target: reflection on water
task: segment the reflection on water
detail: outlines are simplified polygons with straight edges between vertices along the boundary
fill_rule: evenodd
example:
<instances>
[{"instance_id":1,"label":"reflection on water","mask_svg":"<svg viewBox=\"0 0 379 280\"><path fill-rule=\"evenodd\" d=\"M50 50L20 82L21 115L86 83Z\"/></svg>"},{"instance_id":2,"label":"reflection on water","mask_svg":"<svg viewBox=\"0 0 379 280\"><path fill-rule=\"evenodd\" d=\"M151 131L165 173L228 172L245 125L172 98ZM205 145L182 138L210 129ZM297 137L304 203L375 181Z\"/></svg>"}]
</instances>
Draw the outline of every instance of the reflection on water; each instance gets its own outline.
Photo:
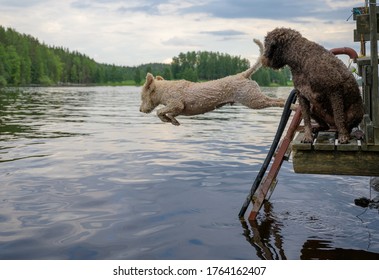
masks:
<instances>
[{"instance_id":1,"label":"reflection on water","mask_svg":"<svg viewBox=\"0 0 379 280\"><path fill-rule=\"evenodd\" d=\"M271 216L272 206L271 202L266 202L263 208L264 216L259 222L255 221L249 221L241 220L241 224L243 229L243 234L248 242L253 246L259 259L266 260L287 260L285 248L285 242L286 238L282 235L281 230L283 225L280 221L276 220ZM322 260L379 260L379 253L367 250L353 249L337 248L333 245L333 241L325 239L326 240L317 239L317 236L311 236L310 239L306 240L302 246L300 253L300 259L305 260L313 260L317 259Z\"/></svg>"},{"instance_id":2,"label":"reflection on water","mask_svg":"<svg viewBox=\"0 0 379 280\"><path fill-rule=\"evenodd\" d=\"M243 235L247 238L246 239L254 248L258 257L263 260L276 260L280 259L285 260L287 259L283 246L283 238L280 231L283 225L279 222L274 220L270 215L270 213L272 206L271 202L266 202L263 206L262 210L265 216L259 223L256 221L249 221L249 225L245 220L240 220L244 231Z\"/></svg>"},{"instance_id":3,"label":"reflection on water","mask_svg":"<svg viewBox=\"0 0 379 280\"><path fill-rule=\"evenodd\" d=\"M241 223L237 215L272 141L281 113L281 108L269 108L262 110L251 110L238 105L224 107L204 115L191 117L179 116L181 126L177 127L161 122L154 113L146 115L139 112L139 89L132 87L92 87L88 88L26 88L18 90L1 90L0 96L0 259L313 259L346 258L367 259L376 258L379 251L379 224L378 209L356 207L353 199L364 196L377 196L374 189L370 191L369 178L361 177L302 175L293 173L291 162L284 163L278 177L279 182L271 198L254 224ZM263 89L271 96L286 97L291 89Z\"/></svg>"}]
</instances>

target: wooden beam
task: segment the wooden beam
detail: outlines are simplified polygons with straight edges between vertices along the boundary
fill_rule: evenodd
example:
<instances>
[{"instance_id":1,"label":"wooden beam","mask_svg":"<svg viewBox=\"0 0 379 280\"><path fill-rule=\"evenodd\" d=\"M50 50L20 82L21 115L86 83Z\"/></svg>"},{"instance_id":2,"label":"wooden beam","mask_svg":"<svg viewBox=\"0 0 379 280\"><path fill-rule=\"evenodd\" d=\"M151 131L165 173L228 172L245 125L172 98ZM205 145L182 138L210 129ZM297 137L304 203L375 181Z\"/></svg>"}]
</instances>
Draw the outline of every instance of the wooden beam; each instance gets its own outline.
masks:
<instances>
[{"instance_id":1,"label":"wooden beam","mask_svg":"<svg viewBox=\"0 0 379 280\"><path fill-rule=\"evenodd\" d=\"M371 90L372 98L372 119L374 128L374 132L375 144L379 144L379 102L378 79L378 46L377 41L378 39L377 34L378 30L377 23L377 15L376 0L370 0L369 6L370 26L370 41L371 55L372 77L372 92Z\"/></svg>"},{"instance_id":2,"label":"wooden beam","mask_svg":"<svg viewBox=\"0 0 379 280\"><path fill-rule=\"evenodd\" d=\"M337 175L370 176L379 176L379 146L368 146L360 140L351 139L349 144L339 144L336 140L336 136L335 132L320 132L313 144L308 144L300 143L304 133L300 132L294 140L292 145L293 159L293 168L296 173L322 174Z\"/></svg>"}]
</instances>

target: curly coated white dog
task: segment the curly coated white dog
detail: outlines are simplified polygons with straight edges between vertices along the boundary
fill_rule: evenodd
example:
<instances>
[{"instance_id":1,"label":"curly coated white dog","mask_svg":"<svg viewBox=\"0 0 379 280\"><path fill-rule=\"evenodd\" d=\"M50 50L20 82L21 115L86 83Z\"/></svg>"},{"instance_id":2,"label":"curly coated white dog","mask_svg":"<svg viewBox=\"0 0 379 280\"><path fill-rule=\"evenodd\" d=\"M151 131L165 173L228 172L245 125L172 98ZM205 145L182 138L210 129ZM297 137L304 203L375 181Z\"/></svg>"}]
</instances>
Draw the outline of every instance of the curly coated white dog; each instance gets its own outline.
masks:
<instances>
[{"instance_id":1,"label":"curly coated white dog","mask_svg":"<svg viewBox=\"0 0 379 280\"><path fill-rule=\"evenodd\" d=\"M261 67L261 60L264 50L263 44L258 40L254 38L254 42L260 47L260 56L256 63L249 69L241 73L216 80L205 82L197 83L184 80L172 81L168 81L158 76L155 79L152 74L148 73L146 77L146 81L142 89L141 95L142 103L140 107L140 112L149 113L161 104L166 106L157 111L158 117L164 122L170 122L174 125L181 125L175 117L179 115L196 115L208 112L227 104L239 103L253 109L260 109L268 107L284 107L285 99L277 98L271 98L262 93L259 86L255 81L251 80L250 76Z\"/></svg>"}]
</instances>

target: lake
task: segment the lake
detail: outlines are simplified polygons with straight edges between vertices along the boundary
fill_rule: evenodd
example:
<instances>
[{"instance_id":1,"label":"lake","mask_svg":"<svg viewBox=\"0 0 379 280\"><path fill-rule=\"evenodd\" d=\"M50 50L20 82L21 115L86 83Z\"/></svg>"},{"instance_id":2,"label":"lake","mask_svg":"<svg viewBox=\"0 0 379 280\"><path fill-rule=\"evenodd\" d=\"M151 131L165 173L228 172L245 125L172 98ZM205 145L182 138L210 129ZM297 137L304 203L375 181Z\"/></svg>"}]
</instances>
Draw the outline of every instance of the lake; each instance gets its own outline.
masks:
<instances>
[{"instance_id":1,"label":"lake","mask_svg":"<svg viewBox=\"0 0 379 280\"><path fill-rule=\"evenodd\" d=\"M379 209L357 207L353 200L360 197L374 197L378 194L369 188L369 177L359 177L294 174L291 161L284 162L278 177L279 182L270 200L261 211L256 224L240 223L238 213L269 149L282 113L280 108L252 110L239 105L226 106L204 115L189 117L179 116L180 127L161 122L154 112L148 115L139 112L140 89L136 87L58 87L54 88L26 88L1 90L0 96L0 259L265 259L379 259ZM287 97L291 88L263 88L264 92L270 96Z\"/></svg>"}]
</instances>

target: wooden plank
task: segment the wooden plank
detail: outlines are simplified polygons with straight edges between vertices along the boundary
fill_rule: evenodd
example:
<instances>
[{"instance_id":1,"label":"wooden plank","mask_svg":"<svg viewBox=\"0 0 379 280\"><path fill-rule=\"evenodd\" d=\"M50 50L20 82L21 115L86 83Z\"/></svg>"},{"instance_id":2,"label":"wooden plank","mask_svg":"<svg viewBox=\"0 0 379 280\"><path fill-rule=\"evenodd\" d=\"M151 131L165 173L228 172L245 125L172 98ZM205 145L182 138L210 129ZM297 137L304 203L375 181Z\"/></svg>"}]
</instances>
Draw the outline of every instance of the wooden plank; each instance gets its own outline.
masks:
<instances>
[{"instance_id":1,"label":"wooden plank","mask_svg":"<svg viewBox=\"0 0 379 280\"><path fill-rule=\"evenodd\" d=\"M362 144L361 149L366 152L379 152L379 145L374 145L366 144L368 143L362 141Z\"/></svg>"},{"instance_id":2,"label":"wooden plank","mask_svg":"<svg viewBox=\"0 0 379 280\"><path fill-rule=\"evenodd\" d=\"M343 175L364 176L379 176L379 152L351 151L319 151L293 150L293 168L296 173L317 174Z\"/></svg>"},{"instance_id":3,"label":"wooden plank","mask_svg":"<svg viewBox=\"0 0 379 280\"><path fill-rule=\"evenodd\" d=\"M372 105L371 118L373 123L374 131L374 140L375 144L379 145L379 97L378 95L379 91L378 87L379 83L378 76L378 33L377 35L378 29L378 16L377 12L376 1L370 1L369 5L370 39L370 48L372 71L372 76L371 99Z\"/></svg>"},{"instance_id":4,"label":"wooden plank","mask_svg":"<svg viewBox=\"0 0 379 280\"><path fill-rule=\"evenodd\" d=\"M317 150L323 150L332 151L335 149L335 145L336 133L334 132L323 131L318 133L317 137L314 142L314 149Z\"/></svg>"},{"instance_id":5,"label":"wooden plank","mask_svg":"<svg viewBox=\"0 0 379 280\"><path fill-rule=\"evenodd\" d=\"M358 145L358 141L355 139L353 138L349 140L349 143L345 144L340 144L336 145L337 152L338 151L359 151L361 147Z\"/></svg>"},{"instance_id":6,"label":"wooden plank","mask_svg":"<svg viewBox=\"0 0 379 280\"><path fill-rule=\"evenodd\" d=\"M353 11L357 11L354 13L353 14L353 18L356 22L358 16L367 15L369 12L368 7L364 6L359 6L361 7L353 7ZM379 7L376 7L376 10L378 14L379 12Z\"/></svg>"},{"instance_id":7,"label":"wooden plank","mask_svg":"<svg viewBox=\"0 0 379 280\"><path fill-rule=\"evenodd\" d=\"M292 142L292 149L295 150L312 150L312 144L310 143L303 143L301 142L304 136L304 134L303 132L299 132L297 136L296 136Z\"/></svg>"},{"instance_id":8,"label":"wooden plank","mask_svg":"<svg viewBox=\"0 0 379 280\"><path fill-rule=\"evenodd\" d=\"M370 28L370 14L369 12L370 10L364 7L356 7L358 8L353 8L354 10L358 9L363 13L359 14L354 14L353 17L356 22L356 27L358 28L354 30L354 41L356 42L360 42L362 38L361 35L364 35L363 39L366 41L370 41L371 39L371 32L372 32ZM374 23L376 19L377 25L378 27L379 23L377 17L375 17L374 21ZM378 7L376 7L376 15L378 12ZM375 15L375 10L374 13Z\"/></svg>"}]
</instances>

